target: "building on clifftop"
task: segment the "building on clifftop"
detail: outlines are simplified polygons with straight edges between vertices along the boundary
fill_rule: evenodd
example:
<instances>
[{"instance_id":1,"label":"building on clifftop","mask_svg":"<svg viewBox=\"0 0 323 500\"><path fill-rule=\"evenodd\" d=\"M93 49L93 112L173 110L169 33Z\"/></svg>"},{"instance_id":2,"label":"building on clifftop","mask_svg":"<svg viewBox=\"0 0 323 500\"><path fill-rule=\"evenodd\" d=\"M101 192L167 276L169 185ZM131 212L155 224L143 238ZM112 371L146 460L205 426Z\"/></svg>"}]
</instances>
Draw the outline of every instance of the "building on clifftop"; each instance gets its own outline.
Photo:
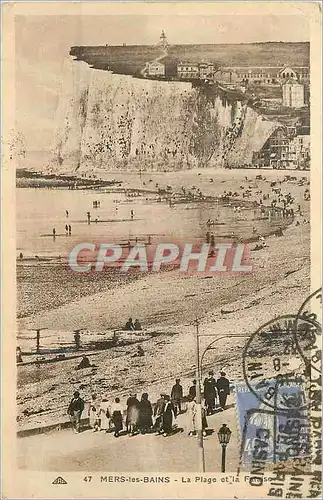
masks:
<instances>
[{"instance_id":1,"label":"building on clifftop","mask_svg":"<svg viewBox=\"0 0 323 500\"><path fill-rule=\"evenodd\" d=\"M165 77L165 64L159 61L155 62L152 62L148 63L148 75L151 76Z\"/></svg>"},{"instance_id":2,"label":"building on clifftop","mask_svg":"<svg viewBox=\"0 0 323 500\"><path fill-rule=\"evenodd\" d=\"M179 78L184 79L190 79L199 78L199 63L181 62L177 64L177 73Z\"/></svg>"},{"instance_id":3,"label":"building on clifftop","mask_svg":"<svg viewBox=\"0 0 323 500\"><path fill-rule=\"evenodd\" d=\"M304 85L300 83L294 78L290 78L282 85L283 95L283 106L294 108L301 108L305 106L305 98Z\"/></svg>"}]
</instances>

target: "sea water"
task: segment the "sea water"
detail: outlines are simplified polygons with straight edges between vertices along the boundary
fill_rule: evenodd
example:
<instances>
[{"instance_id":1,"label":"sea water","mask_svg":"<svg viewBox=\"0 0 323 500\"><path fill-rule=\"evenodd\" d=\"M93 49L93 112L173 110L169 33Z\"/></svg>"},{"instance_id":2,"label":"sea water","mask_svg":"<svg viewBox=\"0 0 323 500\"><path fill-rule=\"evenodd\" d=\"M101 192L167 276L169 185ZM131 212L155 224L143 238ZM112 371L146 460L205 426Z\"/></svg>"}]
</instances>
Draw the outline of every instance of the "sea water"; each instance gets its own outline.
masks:
<instances>
[{"instance_id":1,"label":"sea water","mask_svg":"<svg viewBox=\"0 0 323 500\"><path fill-rule=\"evenodd\" d=\"M16 197L17 203L16 219L17 239L16 246L18 255L22 253L24 257L47 256L56 256L67 257L69 251L79 242L127 244L128 239L133 243L137 237L139 242L147 242L150 236L152 243L163 242L167 243L175 241L182 243L204 242L207 230L215 236L215 242L232 242L232 232L239 238L250 238L252 234L252 227L255 226L261 234L266 234L270 228L269 221L253 221L254 213L253 209L242 209L239 215L231 206L223 206L215 201L207 202L174 203L171 207L167 201L157 202L157 195L149 194L131 198L120 192L105 192L99 191L38 188L18 188ZM206 223L208 219L216 220L218 224L208 228ZM65 225L71 225L71 235L66 234ZM100 201L100 208L93 208L93 201ZM88 225L87 212L91 213L91 223ZM131 209L135 212L131 221ZM57 237L53 238L53 227ZM66 209L70 215L66 217Z\"/></svg>"}]
</instances>

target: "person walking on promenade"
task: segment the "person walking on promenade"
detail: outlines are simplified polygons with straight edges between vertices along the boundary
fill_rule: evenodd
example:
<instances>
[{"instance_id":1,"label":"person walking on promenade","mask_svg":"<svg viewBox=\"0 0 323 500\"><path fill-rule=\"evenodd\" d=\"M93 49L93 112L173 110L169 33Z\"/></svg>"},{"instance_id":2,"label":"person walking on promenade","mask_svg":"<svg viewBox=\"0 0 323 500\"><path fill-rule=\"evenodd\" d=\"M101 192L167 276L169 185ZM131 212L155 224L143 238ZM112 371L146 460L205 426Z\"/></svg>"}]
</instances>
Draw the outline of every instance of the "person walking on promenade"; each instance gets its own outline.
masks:
<instances>
[{"instance_id":1,"label":"person walking on promenade","mask_svg":"<svg viewBox=\"0 0 323 500\"><path fill-rule=\"evenodd\" d=\"M110 412L109 403L107 395L104 395L101 402L100 407L100 413L99 413L101 425L100 423L100 430L104 430L107 434L110 428L110 420L111 416Z\"/></svg>"},{"instance_id":2,"label":"person walking on promenade","mask_svg":"<svg viewBox=\"0 0 323 500\"><path fill-rule=\"evenodd\" d=\"M68 410L67 412L69 416L75 433L79 433L80 431L80 426L81 416L84 409L84 402L82 398L80 398L80 393L76 390L73 395L73 397L69 405Z\"/></svg>"},{"instance_id":3,"label":"person walking on promenade","mask_svg":"<svg viewBox=\"0 0 323 500\"><path fill-rule=\"evenodd\" d=\"M171 391L171 399L177 415L181 412L181 403L183 396L183 388L180 384L180 379L176 379Z\"/></svg>"},{"instance_id":4,"label":"person walking on promenade","mask_svg":"<svg viewBox=\"0 0 323 500\"><path fill-rule=\"evenodd\" d=\"M208 415L211 415L215 410L216 388L216 381L214 377L214 373L213 371L209 371L208 377L204 379L204 396L206 404L207 412Z\"/></svg>"},{"instance_id":5,"label":"person walking on promenade","mask_svg":"<svg viewBox=\"0 0 323 500\"><path fill-rule=\"evenodd\" d=\"M204 405L203 403L201 407L202 417L202 430L203 436L206 436L206 430L208 426L207 419L207 413L205 405L205 399L204 401Z\"/></svg>"},{"instance_id":6,"label":"person walking on promenade","mask_svg":"<svg viewBox=\"0 0 323 500\"><path fill-rule=\"evenodd\" d=\"M152 410L152 406L148 398L148 394L147 393L143 393L139 405L139 428L142 434L149 432L152 426L152 416L153 412Z\"/></svg>"},{"instance_id":7,"label":"person walking on promenade","mask_svg":"<svg viewBox=\"0 0 323 500\"><path fill-rule=\"evenodd\" d=\"M68 226L66 223L65 227L65 231L67 235L68 233Z\"/></svg>"},{"instance_id":8,"label":"person walking on promenade","mask_svg":"<svg viewBox=\"0 0 323 500\"><path fill-rule=\"evenodd\" d=\"M162 427L164 438L172 433L173 424L173 421L176 417L176 413L172 402L169 395L165 395L165 404L163 414L163 422Z\"/></svg>"},{"instance_id":9,"label":"person walking on promenade","mask_svg":"<svg viewBox=\"0 0 323 500\"><path fill-rule=\"evenodd\" d=\"M220 373L220 378L218 379L216 384L219 397L220 406L222 410L224 410L226 405L226 401L228 396L230 393L230 385L229 381L226 377L226 373L222 371Z\"/></svg>"},{"instance_id":10,"label":"person walking on promenade","mask_svg":"<svg viewBox=\"0 0 323 500\"><path fill-rule=\"evenodd\" d=\"M134 435L137 429L139 417L139 402L136 394L130 394L130 396L127 401L127 416L126 420L127 428L127 432L132 436Z\"/></svg>"},{"instance_id":11,"label":"person walking on promenade","mask_svg":"<svg viewBox=\"0 0 323 500\"><path fill-rule=\"evenodd\" d=\"M156 433L157 434L161 434L162 432L163 418L163 414L165 405L165 401L164 394L160 394L160 398L157 401L155 406L153 415L154 417L154 426L153 426Z\"/></svg>"},{"instance_id":12,"label":"person walking on promenade","mask_svg":"<svg viewBox=\"0 0 323 500\"><path fill-rule=\"evenodd\" d=\"M100 407L96 394L92 394L91 402L90 403L88 412L89 420L89 424L90 426L93 430L93 432L97 432L99 430L100 424L99 415L100 417Z\"/></svg>"},{"instance_id":13,"label":"person walking on promenade","mask_svg":"<svg viewBox=\"0 0 323 500\"><path fill-rule=\"evenodd\" d=\"M189 395L188 393L189 398L195 399L196 395L196 386L197 382L195 378L192 382L193 385L189 388Z\"/></svg>"},{"instance_id":14,"label":"person walking on promenade","mask_svg":"<svg viewBox=\"0 0 323 500\"><path fill-rule=\"evenodd\" d=\"M186 417L186 431L188 436L191 436L195 434L196 430L196 418L197 408L195 398L189 395L188 399Z\"/></svg>"},{"instance_id":15,"label":"person walking on promenade","mask_svg":"<svg viewBox=\"0 0 323 500\"><path fill-rule=\"evenodd\" d=\"M114 426L114 436L119 438L120 432L123 428L123 411L122 407L120 403L120 400L117 396L111 408L112 419Z\"/></svg>"}]
</instances>

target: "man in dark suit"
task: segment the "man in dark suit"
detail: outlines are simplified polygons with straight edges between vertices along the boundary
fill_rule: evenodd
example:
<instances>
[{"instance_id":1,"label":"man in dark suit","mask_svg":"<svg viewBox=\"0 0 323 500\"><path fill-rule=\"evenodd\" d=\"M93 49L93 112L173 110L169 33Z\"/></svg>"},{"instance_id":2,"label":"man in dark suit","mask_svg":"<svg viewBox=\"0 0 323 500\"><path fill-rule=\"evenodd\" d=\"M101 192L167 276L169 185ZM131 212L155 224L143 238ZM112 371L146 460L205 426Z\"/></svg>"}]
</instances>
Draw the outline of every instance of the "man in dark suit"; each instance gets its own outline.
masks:
<instances>
[{"instance_id":1,"label":"man in dark suit","mask_svg":"<svg viewBox=\"0 0 323 500\"><path fill-rule=\"evenodd\" d=\"M74 431L74 432L79 433L80 431L80 426L81 416L84 409L84 402L82 398L80 398L80 395L78 391L75 391L72 399L69 405L67 413L69 414L72 424Z\"/></svg>"},{"instance_id":2,"label":"man in dark suit","mask_svg":"<svg viewBox=\"0 0 323 500\"><path fill-rule=\"evenodd\" d=\"M214 373L213 371L209 371L208 377L204 379L204 394L205 402L207 410L207 414L210 415L215 411L216 389L216 381L214 377Z\"/></svg>"},{"instance_id":3,"label":"man in dark suit","mask_svg":"<svg viewBox=\"0 0 323 500\"><path fill-rule=\"evenodd\" d=\"M176 379L171 391L171 399L175 409L177 415L181 412L181 402L183 398L183 388L181 384L180 383L180 379Z\"/></svg>"},{"instance_id":4,"label":"man in dark suit","mask_svg":"<svg viewBox=\"0 0 323 500\"><path fill-rule=\"evenodd\" d=\"M220 373L220 377L217 381L216 384L219 396L219 400L221 409L224 410L225 408L227 397L230 393L230 386L229 381L226 377L226 373L222 371Z\"/></svg>"},{"instance_id":5,"label":"man in dark suit","mask_svg":"<svg viewBox=\"0 0 323 500\"><path fill-rule=\"evenodd\" d=\"M193 401L196 397L196 386L197 382L195 378L192 382L193 385L189 388L189 397L193 399Z\"/></svg>"}]
</instances>

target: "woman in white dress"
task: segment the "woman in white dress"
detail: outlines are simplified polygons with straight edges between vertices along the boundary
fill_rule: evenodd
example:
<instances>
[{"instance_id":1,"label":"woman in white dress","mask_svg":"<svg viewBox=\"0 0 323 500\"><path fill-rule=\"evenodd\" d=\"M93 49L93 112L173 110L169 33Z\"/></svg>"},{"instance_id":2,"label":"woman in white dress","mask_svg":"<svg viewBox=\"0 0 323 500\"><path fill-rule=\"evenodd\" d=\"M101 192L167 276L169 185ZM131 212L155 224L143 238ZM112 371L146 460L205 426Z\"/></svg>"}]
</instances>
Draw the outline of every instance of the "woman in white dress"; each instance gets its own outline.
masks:
<instances>
[{"instance_id":1,"label":"woman in white dress","mask_svg":"<svg viewBox=\"0 0 323 500\"><path fill-rule=\"evenodd\" d=\"M195 399L191 396L189 396L189 399L187 403L186 422L186 431L188 436L191 436L195 434L196 430L196 416L197 408Z\"/></svg>"},{"instance_id":2,"label":"woman in white dress","mask_svg":"<svg viewBox=\"0 0 323 500\"><path fill-rule=\"evenodd\" d=\"M101 402L100 407L100 419L101 421L100 430L105 430L103 431L108 432L110 428L110 423L111 413L110 406L107 395L104 395Z\"/></svg>"},{"instance_id":3,"label":"woman in white dress","mask_svg":"<svg viewBox=\"0 0 323 500\"><path fill-rule=\"evenodd\" d=\"M100 426L100 404L97 398L96 394L92 394L91 403L90 401L88 413L89 419L89 424L90 426L93 430L93 432L97 432L99 430Z\"/></svg>"}]
</instances>

